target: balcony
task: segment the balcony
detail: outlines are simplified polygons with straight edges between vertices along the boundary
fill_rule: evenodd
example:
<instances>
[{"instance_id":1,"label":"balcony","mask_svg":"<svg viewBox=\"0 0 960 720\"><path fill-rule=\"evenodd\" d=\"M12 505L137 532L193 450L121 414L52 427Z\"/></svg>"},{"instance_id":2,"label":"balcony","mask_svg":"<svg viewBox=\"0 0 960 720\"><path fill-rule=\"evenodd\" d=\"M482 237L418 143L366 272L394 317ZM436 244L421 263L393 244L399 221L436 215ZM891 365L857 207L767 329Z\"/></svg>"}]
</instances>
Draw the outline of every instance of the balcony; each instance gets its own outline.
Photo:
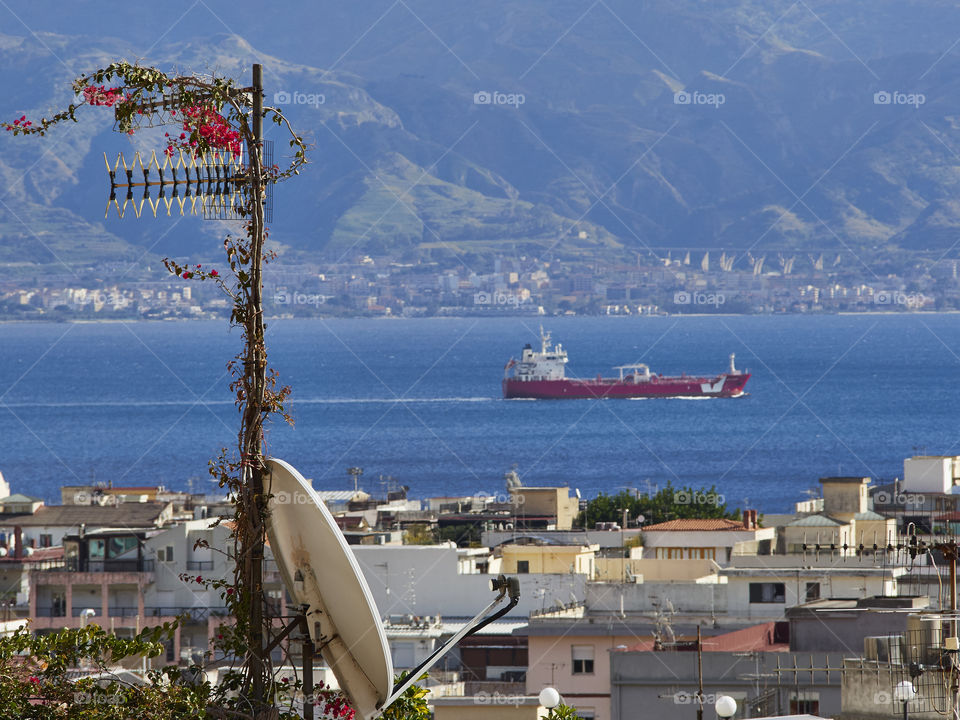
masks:
<instances>
[{"instance_id":1,"label":"balcony","mask_svg":"<svg viewBox=\"0 0 960 720\"><path fill-rule=\"evenodd\" d=\"M187 561L187 571L210 571L214 570L214 560L205 560L203 561Z\"/></svg>"},{"instance_id":2,"label":"balcony","mask_svg":"<svg viewBox=\"0 0 960 720\"><path fill-rule=\"evenodd\" d=\"M113 560L108 559L106 560L88 560L84 565L86 566L77 569L81 572L154 572L154 560L147 559Z\"/></svg>"}]
</instances>

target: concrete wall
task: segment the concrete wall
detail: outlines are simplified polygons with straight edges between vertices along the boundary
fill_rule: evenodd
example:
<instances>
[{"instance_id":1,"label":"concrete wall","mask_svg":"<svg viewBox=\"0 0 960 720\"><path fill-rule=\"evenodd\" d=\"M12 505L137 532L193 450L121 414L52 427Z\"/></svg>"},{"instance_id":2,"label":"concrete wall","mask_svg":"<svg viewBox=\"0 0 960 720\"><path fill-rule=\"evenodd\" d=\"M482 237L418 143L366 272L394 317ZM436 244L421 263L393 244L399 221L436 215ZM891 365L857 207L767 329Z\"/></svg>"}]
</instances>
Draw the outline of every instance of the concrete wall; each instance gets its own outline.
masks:
<instances>
[{"instance_id":1,"label":"concrete wall","mask_svg":"<svg viewBox=\"0 0 960 720\"><path fill-rule=\"evenodd\" d=\"M871 478L863 478L858 482L849 478L838 479L824 478L821 480L823 499L823 512L844 521L849 521L855 514L866 511L868 507L868 492L867 487Z\"/></svg>"},{"instance_id":2,"label":"concrete wall","mask_svg":"<svg viewBox=\"0 0 960 720\"><path fill-rule=\"evenodd\" d=\"M518 516L556 516L556 530L570 530L579 511L579 500L575 497L570 497L570 487L522 487L510 489L511 502L515 509L514 513Z\"/></svg>"},{"instance_id":3,"label":"concrete wall","mask_svg":"<svg viewBox=\"0 0 960 720\"><path fill-rule=\"evenodd\" d=\"M901 491L914 493L921 492L950 493L953 485L953 473L955 458L951 456L918 456L904 459L904 477Z\"/></svg>"},{"instance_id":4,"label":"concrete wall","mask_svg":"<svg viewBox=\"0 0 960 720\"><path fill-rule=\"evenodd\" d=\"M460 575L457 571L457 548L438 546L356 546L352 549L373 595L381 615L400 614L459 616L472 617L494 598L490 583L494 576L479 574ZM551 575L520 575L521 598L511 617L527 616L531 611L549 607L558 602L568 604L574 599L581 600L585 597L586 576L565 574Z\"/></svg>"},{"instance_id":5,"label":"concrete wall","mask_svg":"<svg viewBox=\"0 0 960 720\"><path fill-rule=\"evenodd\" d=\"M441 698L433 702L434 720L537 720L546 716L546 710L538 705L535 698L489 695L481 695L456 698Z\"/></svg>"},{"instance_id":6,"label":"concrete wall","mask_svg":"<svg viewBox=\"0 0 960 720\"><path fill-rule=\"evenodd\" d=\"M652 613L654 609L654 602L670 601L678 613L719 614L727 612L727 592L725 584L713 583L700 584L692 582L677 583L661 582L644 582L631 584L609 583L591 583L587 585L586 602L591 611L599 615L607 613L618 614L622 608L624 613Z\"/></svg>"},{"instance_id":7,"label":"concrete wall","mask_svg":"<svg viewBox=\"0 0 960 720\"><path fill-rule=\"evenodd\" d=\"M820 611L790 618L790 627L791 649L798 652L841 652L848 655L861 656L864 652L864 637L879 636L903 633L907 625L907 613L870 611L857 612L853 611L839 612Z\"/></svg>"}]
</instances>

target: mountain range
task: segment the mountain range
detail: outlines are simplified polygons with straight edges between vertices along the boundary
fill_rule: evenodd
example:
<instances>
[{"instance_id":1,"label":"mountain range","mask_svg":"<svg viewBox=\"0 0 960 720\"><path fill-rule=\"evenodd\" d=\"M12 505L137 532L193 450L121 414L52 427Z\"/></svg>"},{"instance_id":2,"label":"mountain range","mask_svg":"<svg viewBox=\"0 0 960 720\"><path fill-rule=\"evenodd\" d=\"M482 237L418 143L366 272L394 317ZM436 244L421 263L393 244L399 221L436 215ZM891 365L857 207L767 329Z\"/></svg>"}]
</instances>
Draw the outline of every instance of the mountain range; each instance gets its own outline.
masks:
<instances>
[{"instance_id":1,"label":"mountain range","mask_svg":"<svg viewBox=\"0 0 960 720\"><path fill-rule=\"evenodd\" d=\"M939 1L685 0L634 3L629 0L506 0L463 3L434 0L380 0L361 3L196 0L155 4L40 0L0 12L0 57L9 83L0 101L0 117L42 116L71 101L70 81L119 57L186 72L227 74L246 84L252 62L263 62L268 103L280 106L311 145L310 165L301 176L276 188L272 239L286 261L332 263L365 254L403 259L513 255L624 261L643 254L695 248L751 252L802 251L951 253L960 239L960 104L960 7ZM0 138L0 260L12 275L114 263L151 264L159 256L214 257L226 228L215 221L104 217L108 188L102 155L158 148L162 127L129 138L114 133L109 115L90 107L76 126L58 128L43 139Z\"/></svg>"}]
</instances>

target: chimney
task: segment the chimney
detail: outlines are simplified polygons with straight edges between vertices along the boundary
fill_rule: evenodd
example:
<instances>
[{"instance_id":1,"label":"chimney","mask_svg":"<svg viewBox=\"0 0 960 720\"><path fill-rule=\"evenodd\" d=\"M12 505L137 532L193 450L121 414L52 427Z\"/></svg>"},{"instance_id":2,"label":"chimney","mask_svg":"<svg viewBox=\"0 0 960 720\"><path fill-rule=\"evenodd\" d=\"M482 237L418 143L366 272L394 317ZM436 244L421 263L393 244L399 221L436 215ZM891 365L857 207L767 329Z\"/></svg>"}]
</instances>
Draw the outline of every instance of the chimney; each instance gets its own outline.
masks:
<instances>
[{"instance_id":1,"label":"chimney","mask_svg":"<svg viewBox=\"0 0 960 720\"><path fill-rule=\"evenodd\" d=\"M23 548L22 529L19 525L14 527L14 541L15 543L14 558L19 559L23 557Z\"/></svg>"},{"instance_id":2,"label":"chimney","mask_svg":"<svg viewBox=\"0 0 960 720\"><path fill-rule=\"evenodd\" d=\"M750 510L743 510L743 527L747 530L751 529L750 523L751 519Z\"/></svg>"},{"instance_id":3,"label":"chimney","mask_svg":"<svg viewBox=\"0 0 960 720\"><path fill-rule=\"evenodd\" d=\"M755 508L750 511L751 515L751 521L752 529L754 530L758 529L758 512Z\"/></svg>"}]
</instances>

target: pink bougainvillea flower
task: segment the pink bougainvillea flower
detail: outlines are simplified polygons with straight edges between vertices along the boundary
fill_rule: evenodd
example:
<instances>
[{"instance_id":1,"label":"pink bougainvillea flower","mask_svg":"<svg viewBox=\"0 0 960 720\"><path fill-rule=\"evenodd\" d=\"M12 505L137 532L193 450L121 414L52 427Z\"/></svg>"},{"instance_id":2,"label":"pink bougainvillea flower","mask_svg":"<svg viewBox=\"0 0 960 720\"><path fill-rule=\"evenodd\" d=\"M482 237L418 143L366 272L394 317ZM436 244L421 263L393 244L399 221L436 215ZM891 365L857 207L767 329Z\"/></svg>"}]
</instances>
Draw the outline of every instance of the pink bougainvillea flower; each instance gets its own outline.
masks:
<instances>
[{"instance_id":1,"label":"pink bougainvillea flower","mask_svg":"<svg viewBox=\"0 0 960 720\"><path fill-rule=\"evenodd\" d=\"M219 274L216 268L209 273L211 277L218 277ZM228 588L228 593L232 592L232 588L230 588L229 590Z\"/></svg>"}]
</instances>

